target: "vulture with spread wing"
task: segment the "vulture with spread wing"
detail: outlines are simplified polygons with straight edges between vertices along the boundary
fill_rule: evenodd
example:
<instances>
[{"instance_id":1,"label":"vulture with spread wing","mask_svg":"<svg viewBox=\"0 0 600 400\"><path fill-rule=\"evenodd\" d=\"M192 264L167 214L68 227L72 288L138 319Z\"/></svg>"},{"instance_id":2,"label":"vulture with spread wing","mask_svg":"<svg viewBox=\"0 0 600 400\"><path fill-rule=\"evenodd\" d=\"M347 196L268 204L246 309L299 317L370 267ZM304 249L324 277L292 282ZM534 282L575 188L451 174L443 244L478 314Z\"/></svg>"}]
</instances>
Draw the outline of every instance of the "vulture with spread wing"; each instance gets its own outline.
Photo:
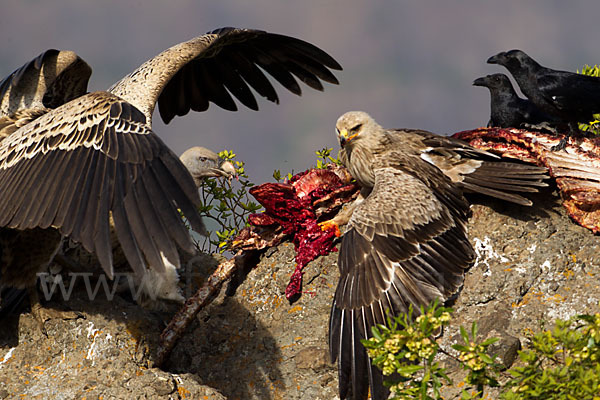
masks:
<instances>
[{"instance_id":1,"label":"vulture with spread wing","mask_svg":"<svg viewBox=\"0 0 600 400\"><path fill-rule=\"evenodd\" d=\"M179 159L152 130L152 114L157 102L161 118L167 123L176 116L207 109L210 102L233 112L237 109L235 98L254 111L259 108L252 90L269 101L278 102L278 96L265 72L294 94L301 95L301 89L296 78L315 89L323 90L322 81L338 84L331 70L341 70L339 64L328 54L311 44L295 38L256 30L223 28L173 46L148 61L105 91L86 93L91 68L73 52L49 50L17 70L0 83L0 173L0 244L1 248L0 285L16 287L34 287L37 272L50 262L58 250L62 238L69 237L97 256L102 267L109 276L114 275L110 231L112 225L128 262L138 274L150 269L160 273L179 264L178 248L191 252L194 244L180 214L180 210L195 231L203 231L204 227L197 211L199 197L193 178Z\"/></svg>"}]
</instances>

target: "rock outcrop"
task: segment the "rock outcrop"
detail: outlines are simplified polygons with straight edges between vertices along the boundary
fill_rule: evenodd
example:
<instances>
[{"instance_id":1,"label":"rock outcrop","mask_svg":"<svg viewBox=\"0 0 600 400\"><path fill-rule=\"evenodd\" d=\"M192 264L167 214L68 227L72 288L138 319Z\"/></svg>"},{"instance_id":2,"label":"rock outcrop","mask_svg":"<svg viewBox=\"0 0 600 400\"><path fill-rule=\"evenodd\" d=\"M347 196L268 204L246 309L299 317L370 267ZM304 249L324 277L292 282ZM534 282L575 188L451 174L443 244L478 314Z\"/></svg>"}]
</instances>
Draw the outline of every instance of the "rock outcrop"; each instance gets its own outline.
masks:
<instances>
[{"instance_id":1,"label":"rock outcrop","mask_svg":"<svg viewBox=\"0 0 600 400\"><path fill-rule=\"evenodd\" d=\"M259 264L243 278L231 296L223 291L213 303L202 311L175 348L168 362L160 369L151 367L160 332L178 307L171 305L163 312L147 311L135 304L127 294L116 294L110 302L100 294L91 302L84 288L75 288L70 300L65 303L56 296L46 304L50 307L68 308L82 313L85 318L66 321L49 320L46 324L48 338L39 332L33 319L28 312L6 319L0 329L0 399L43 398L73 399L77 398L242 399L335 399L337 394L337 370L328 360L327 337L330 306L337 281L337 252L316 259L305 268L303 292L299 300L291 304L285 299L285 289L295 265L293 244L285 243L264 253ZM481 336L501 337L494 350L508 367L515 361L518 348L526 343L526 333L540 329L540 324L586 312L597 312L600 299L600 252L598 237L569 220L553 187L533 197L535 207L523 207L475 198L468 232L479 257L466 276L463 289L453 302L454 318L440 340L445 349L460 339L458 328L478 320ZM182 277L189 287L197 285L216 265L216 260L205 257L189 261ZM457 381L462 375L451 358L443 360ZM453 398L461 389L449 386L445 390L447 398Z\"/></svg>"}]
</instances>

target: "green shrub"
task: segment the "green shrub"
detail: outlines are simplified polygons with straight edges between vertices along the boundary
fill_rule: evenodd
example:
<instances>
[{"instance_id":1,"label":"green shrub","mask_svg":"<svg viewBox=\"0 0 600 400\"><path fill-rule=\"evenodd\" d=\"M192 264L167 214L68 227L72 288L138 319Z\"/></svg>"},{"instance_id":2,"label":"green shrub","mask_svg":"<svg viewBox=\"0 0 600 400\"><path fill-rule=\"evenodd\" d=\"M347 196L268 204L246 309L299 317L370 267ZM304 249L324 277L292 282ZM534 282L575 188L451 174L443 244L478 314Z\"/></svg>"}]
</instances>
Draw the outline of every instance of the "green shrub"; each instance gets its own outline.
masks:
<instances>
[{"instance_id":1,"label":"green shrub","mask_svg":"<svg viewBox=\"0 0 600 400\"><path fill-rule=\"evenodd\" d=\"M594 114L594 120L587 123L580 123L578 128L582 131L587 131L591 132L596 135L600 134L600 114ZM585 65L580 73L586 75L596 77L600 77L600 68L597 64L592 67L588 65Z\"/></svg>"},{"instance_id":2,"label":"green shrub","mask_svg":"<svg viewBox=\"0 0 600 400\"><path fill-rule=\"evenodd\" d=\"M318 157L316 167L318 169L322 169L327 168L328 164L341 165L341 161L337 158L333 158L331 155L333 148L324 148L318 151L315 151L315 153Z\"/></svg>"},{"instance_id":3,"label":"green shrub","mask_svg":"<svg viewBox=\"0 0 600 400\"><path fill-rule=\"evenodd\" d=\"M222 253L227 250L229 243L246 224L248 215L261 209L260 205L251 200L248 190L254 185L245 173L244 162L235 160L236 155L231 151L224 150L218 154L223 159L232 162L236 169L237 179L211 178L206 178L200 188L201 205L198 210L205 222L214 221L218 228L210 233L208 237L199 239L196 244L201 251L210 253L217 252Z\"/></svg>"},{"instance_id":4,"label":"green shrub","mask_svg":"<svg viewBox=\"0 0 600 400\"><path fill-rule=\"evenodd\" d=\"M507 390L502 394L502 398L507 400L520 399L591 399L600 400L600 314L594 315L579 315L568 320L557 320L553 329L540 332L529 338L530 342L527 349L520 352L519 357L524 365L515 367L509 371L513 378L504 386Z\"/></svg>"},{"instance_id":5,"label":"green shrub","mask_svg":"<svg viewBox=\"0 0 600 400\"><path fill-rule=\"evenodd\" d=\"M437 300L426 308L421 307L421 314L413 319L412 305L407 313L388 319L388 326L378 325L372 329L373 337L363 342L374 364L383 371L384 376L389 377L385 382L392 394L392 399L419 399L426 400L442 398L440 391L443 383L452 384L446 373L446 369L434 360L440 350L439 345L432 337L450 322L450 308L438 307ZM469 372L465 381L470 387L477 387L477 392L473 395L463 389L463 400L483 396L483 386L496 386L497 382L494 375L499 366L487 353L488 347L497 340L491 339L476 344L477 324L473 323L470 337L461 326L461 334L466 344L453 346L459 353L458 362Z\"/></svg>"},{"instance_id":6,"label":"green shrub","mask_svg":"<svg viewBox=\"0 0 600 400\"><path fill-rule=\"evenodd\" d=\"M530 336L528 348L519 352L521 362L506 373L503 386L499 384L499 375L503 365L496 362L496 357L489 354L489 347L499 339L491 338L481 342L477 342L477 324L473 323L470 333L460 326L460 333L464 343L451 346L459 353L455 360L467 371L461 399L485 398L485 390L500 386L501 398L506 400L553 399L577 400L584 399L600 400L600 313L593 315L580 315L567 320L556 320L553 330L544 330ZM439 366L435 359L439 351L453 357L441 348L433 338L435 333L448 324L451 309L439 307L435 301L431 306L421 309L421 315L413 319L413 311L388 319L388 326L372 327L373 337L363 342L375 366L381 369L386 378L385 383L391 390L393 399L441 399L442 384L452 384L446 369Z\"/></svg>"}]
</instances>

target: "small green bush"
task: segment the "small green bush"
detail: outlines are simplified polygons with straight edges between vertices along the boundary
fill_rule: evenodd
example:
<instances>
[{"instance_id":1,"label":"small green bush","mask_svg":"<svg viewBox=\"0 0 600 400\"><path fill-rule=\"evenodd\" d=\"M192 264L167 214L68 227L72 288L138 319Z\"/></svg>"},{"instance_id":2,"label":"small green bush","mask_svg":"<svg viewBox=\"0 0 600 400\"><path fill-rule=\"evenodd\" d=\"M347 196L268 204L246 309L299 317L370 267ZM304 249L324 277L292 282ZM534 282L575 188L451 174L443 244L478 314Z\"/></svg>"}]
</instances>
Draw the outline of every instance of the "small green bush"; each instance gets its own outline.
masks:
<instances>
[{"instance_id":1,"label":"small green bush","mask_svg":"<svg viewBox=\"0 0 600 400\"><path fill-rule=\"evenodd\" d=\"M513 378L504 386L507 390L502 394L502 398L507 400L552 399L587 399L600 400L600 314L592 315L579 315L567 320L557 320L553 329L539 332L530 337L529 348L520 352L519 357L524 365L515 367L509 371Z\"/></svg>"},{"instance_id":2,"label":"small green bush","mask_svg":"<svg viewBox=\"0 0 600 400\"><path fill-rule=\"evenodd\" d=\"M578 400L585 399L600 400L600 313L593 315L579 315L567 320L556 320L553 330L544 330L530 336L528 348L519 352L521 363L504 373L504 385L499 385L499 376L503 366L496 362L496 357L489 354L489 347L499 339L491 338L479 343L477 339L477 324L473 323L470 333L462 326L459 331L465 344L456 344L451 347L458 352L457 362L467 371L461 399L485 398L485 390L500 386L501 398L507 400L531 400L535 399ZM418 399L422 400L441 399L442 384L452 384L445 369L435 362L436 355L441 352L453 357L441 348L433 338L434 334L449 323L451 309L440 307L435 302L427 308L421 308L421 315L413 319L413 311L388 319L388 326L380 325L372 329L373 337L363 341L374 365L382 370L393 399Z\"/></svg>"},{"instance_id":3,"label":"small green bush","mask_svg":"<svg viewBox=\"0 0 600 400\"><path fill-rule=\"evenodd\" d=\"M381 369L384 376L389 377L384 384L389 387L394 399L439 399L443 379L447 383L451 383L450 379L446 376L445 371L434 359L439 349L438 343L430 338L450 320L450 309L438 307L437 302L427 309L421 308L421 314L413 322L413 309L411 305L407 314L402 314L393 318L388 317L388 326L379 325L372 328L373 337L362 341L374 365Z\"/></svg>"},{"instance_id":4,"label":"small green bush","mask_svg":"<svg viewBox=\"0 0 600 400\"><path fill-rule=\"evenodd\" d=\"M320 150L314 152L318 157L316 167L318 169L323 169L327 168L328 164L341 165L341 161L337 158L333 158L331 155L333 148L324 148Z\"/></svg>"},{"instance_id":5,"label":"small green bush","mask_svg":"<svg viewBox=\"0 0 600 400\"><path fill-rule=\"evenodd\" d=\"M580 123L578 128L582 131L587 131L591 132L596 135L600 134L600 114L594 114L594 120L587 123ZM588 65L585 65L580 73L586 75L596 77L600 77L600 68L597 64L592 67Z\"/></svg>"},{"instance_id":6,"label":"small green bush","mask_svg":"<svg viewBox=\"0 0 600 400\"><path fill-rule=\"evenodd\" d=\"M254 185L245 173L244 162L235 160L236 154L231 151L225 150L218 154L223 159L232 162L236 169L237 179L211 178L206 178L200 188L201 205L198 210L203 219L215 221L219 229L212 231L208 237L200 239L196 244L201 251L210 253L226 251L230 242L247 223L247 216L261 209L260 205L251 200L248 190Z\"/></svg>"},{"instance_id":7,"label":"small green bush","mask_svg":"<svg viewBox=\"0 0 600 400\"><path fill-rule=\"evenodd\" d=\"M452 384L444 369L434 359L441 350L438 344L432 337L449 323L451 308L439 307L436 299L428 308L421 307L421 314L413 319L413 309L410 305L408 314L402 314L393 318L388 318L388 326L379 325L372 328L373 337L363 342L374 365L383 371L384 376L389 377L385 382L392 394L392 399L412 399L429 400L442 398L440 391L443 383ZM488 348L497 339L489 339L481 343L476 343L477 324L473 323L470 337L461 326L461 333L466 345L453 345L459 352L458 362L469 372L465 381L469 388L476 387L477 391L472 394L463 389L462 399L482 398L484 386L497 386L495 375L500 366L488 353Z\"/></svg>"}]
</instances>

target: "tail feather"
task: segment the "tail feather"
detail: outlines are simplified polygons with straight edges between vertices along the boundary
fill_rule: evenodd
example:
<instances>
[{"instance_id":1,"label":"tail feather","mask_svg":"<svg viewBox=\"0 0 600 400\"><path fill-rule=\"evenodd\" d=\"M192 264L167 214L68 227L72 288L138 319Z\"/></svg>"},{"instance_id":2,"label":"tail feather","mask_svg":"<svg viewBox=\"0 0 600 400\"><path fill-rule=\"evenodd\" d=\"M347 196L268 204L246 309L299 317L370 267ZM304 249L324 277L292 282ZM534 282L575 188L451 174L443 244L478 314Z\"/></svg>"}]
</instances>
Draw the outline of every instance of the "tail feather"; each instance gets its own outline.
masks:
<instances>
[{"instance_id":1,"label":"tail feather","mask_svg":"<svg viewBox=\"0 0 600 400\"><path fill-rule=\"evenodd\" d=\"M531 206L532 201L516 193L537 193L539 188L549 186L542 181L549 178L546 168L536 166L510 162L494 162L486 161L471 173L463 175L462 186L467 191L481 194L523 205Z\"/></svg>"},{"instance_id":2,"label":"tail feather","mask_svg":"<svg viewBox=\"0 0 600 400\"><path fill-rule=\"evenodd\" d=\"M532 201L522 196L512 193L508 193L503 191L497 190L490 188L472 184L467 182L463 182L463 186L465 190L473 193L477 193L485 195L507 201L526 206L530 206L533 204Z\"/></svg>"}]
</instances>

